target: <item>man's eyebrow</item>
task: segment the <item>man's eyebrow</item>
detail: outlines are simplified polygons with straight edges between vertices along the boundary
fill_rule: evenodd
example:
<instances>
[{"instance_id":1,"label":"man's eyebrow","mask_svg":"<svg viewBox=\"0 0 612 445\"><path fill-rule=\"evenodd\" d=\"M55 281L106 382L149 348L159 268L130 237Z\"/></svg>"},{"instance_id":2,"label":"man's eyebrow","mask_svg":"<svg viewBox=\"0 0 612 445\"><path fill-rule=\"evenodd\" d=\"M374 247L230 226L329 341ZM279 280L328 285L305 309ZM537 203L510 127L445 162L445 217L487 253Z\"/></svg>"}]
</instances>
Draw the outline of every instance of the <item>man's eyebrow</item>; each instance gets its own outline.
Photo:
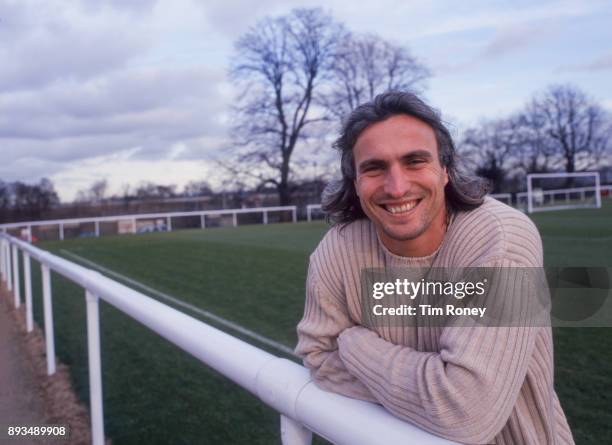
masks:
<instances>
[{"instance_id":1,"label":"man's eyebrow","mask_svg":"<svg viewBox=\"0 0 612 445\"><path fill-rule=\"evenodd\" d=\"M411 151L407 153L400 158L403 160L410 160L414 158L426 158L431 159L433 156L431 152L427 150L421 149L417 150Z\"/></svg>"},{"instance_id":2,"label":"man's eyebrow","mask_svg":"<svg viewBox=\"0 0 612 445\"><path fill-rule=\"evenodd\" d=\"M377 168L384 167L387 165L386 161L380 159L372 158L371 159L367 159L359 163L358 168L359 171L363 171L367 169L372 167Z\"/></svg>"},{"instance_id":3,"label":"man's eyebrow","mask_svg":"<svg viewBox=\"0 0 612 445\"><path fill-rule=\"evenodd\" d=\"M419 149L408 152L399 158L403 161L407 161L411 160L415 158L425 158L430 159L434 157L431 152L427 150L423 149ZM385 167L388 163L384 160L375 158L371 158L363 161L359 163L358 167L358 171L363 171L367 169L372 167L377 168Z\"/></svg>"}]
</instances>

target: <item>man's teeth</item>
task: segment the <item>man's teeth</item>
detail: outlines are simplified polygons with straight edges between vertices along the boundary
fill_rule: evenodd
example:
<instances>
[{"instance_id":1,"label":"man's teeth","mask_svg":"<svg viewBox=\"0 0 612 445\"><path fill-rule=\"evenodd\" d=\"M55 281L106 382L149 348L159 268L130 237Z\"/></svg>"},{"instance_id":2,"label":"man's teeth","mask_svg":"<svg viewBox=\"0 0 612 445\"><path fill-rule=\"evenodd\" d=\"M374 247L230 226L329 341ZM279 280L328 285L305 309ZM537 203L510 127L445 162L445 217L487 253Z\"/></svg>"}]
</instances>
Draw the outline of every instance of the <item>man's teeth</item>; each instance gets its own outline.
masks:
<instances>
[{"instance_id":1,"label":"man's teeth","mask_svg":"<svg viewBox=\"0 0 612 445\"><path fill-rule=\"evenodd\" d=\"M388 211L394 214L403 213L408 211L415 207L417 203L417 201L416 200L397 206L391 206L389 205L385 206Z\"/></svg>"}]
</instances>

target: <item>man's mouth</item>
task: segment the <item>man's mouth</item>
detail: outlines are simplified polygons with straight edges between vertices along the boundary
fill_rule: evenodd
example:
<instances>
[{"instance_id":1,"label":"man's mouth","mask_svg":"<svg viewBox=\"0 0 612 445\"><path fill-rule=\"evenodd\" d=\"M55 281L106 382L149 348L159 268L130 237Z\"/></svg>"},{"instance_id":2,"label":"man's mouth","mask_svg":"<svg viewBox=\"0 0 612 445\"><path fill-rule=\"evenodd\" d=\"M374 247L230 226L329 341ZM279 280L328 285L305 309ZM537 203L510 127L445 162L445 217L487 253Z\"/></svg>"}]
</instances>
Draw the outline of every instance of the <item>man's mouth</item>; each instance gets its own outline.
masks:
<instances>
[{"instance_id":1,"label":"man's mouth","mask_svg":"<svg viewBox=\"0 0 612 445\"><path fill-rule=\"evenodd\" d=\"M392 214L397 215L403 214L409 212L420 202L420 198L415 200L406 201L399 203L389 204L385 204L381 205L385 210Z\"/></svg>"}]
</instances>

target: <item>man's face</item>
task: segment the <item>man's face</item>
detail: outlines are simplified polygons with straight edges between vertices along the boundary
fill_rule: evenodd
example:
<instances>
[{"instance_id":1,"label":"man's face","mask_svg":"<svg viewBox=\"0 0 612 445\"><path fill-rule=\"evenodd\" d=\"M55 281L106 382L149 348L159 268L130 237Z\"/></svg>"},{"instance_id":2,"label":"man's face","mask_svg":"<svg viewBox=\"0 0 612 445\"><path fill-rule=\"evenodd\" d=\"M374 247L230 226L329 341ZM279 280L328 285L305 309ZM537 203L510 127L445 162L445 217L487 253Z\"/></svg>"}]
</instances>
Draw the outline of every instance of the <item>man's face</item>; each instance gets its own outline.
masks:
<instances>
[{"instance_id":1,"label":"man's face","mask_svg":"<svg viewBox=\"0 0 612 445\"><path fill-rule=\"evenodd\" d=\"M443 237L446 216L444 188L448 181L447 171L439 162L437 143L433 129L423 122L408 115L395 115L381 122L373 124L361 133L353 149L356 169L355 187L365 213L375 225L383 243L393 252L407 256L423 256L436 249Z\"/></svg>"}]
</instances>

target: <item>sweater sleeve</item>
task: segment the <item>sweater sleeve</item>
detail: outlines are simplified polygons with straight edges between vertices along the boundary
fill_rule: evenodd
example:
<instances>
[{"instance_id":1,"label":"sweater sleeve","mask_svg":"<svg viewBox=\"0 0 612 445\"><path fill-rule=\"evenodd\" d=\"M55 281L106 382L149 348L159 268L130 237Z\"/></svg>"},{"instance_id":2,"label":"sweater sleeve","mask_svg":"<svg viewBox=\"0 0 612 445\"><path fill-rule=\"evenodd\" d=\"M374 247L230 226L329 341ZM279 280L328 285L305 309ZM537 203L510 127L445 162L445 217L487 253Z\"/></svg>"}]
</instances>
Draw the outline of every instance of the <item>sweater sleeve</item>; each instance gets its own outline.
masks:
<instances>
[{"instance_id":1,"label":"sweater sleeve","mask_svg":"<svg viewBox=\"0 0 612 445\"><path fill-rule=\"evenodd\" d=\"M347 328L355 325L350 319L345 304L341 304L342 295L338 292L333 292L329 287L324 285L319 275L315 262L311 259L306 286L306 299L304 315L297 327L298 343L295 350L297 354L303 357L304 365L310 369L313 380L323 389L343 395L368 401L376 402L376 398L371 394L369 389L354 376L348 372L339 356L337 341L338 335Z\"/></svg>"},{"instance_id":2,"label":"sweater sleeve","mask_svg":"<svg viewBox=\"0 0 612 445\"><path fill-rule=\"evenodd\" d=\"M409 347L393 344L379 337L375 332L360 326L354 327L343 332L338 339L340 356L346 368L366 386L381 404L397 416L413 423L428 431L448 439L468 443L491 443L507 422L518 398L534 348L536 337L541 327L533 327L526 322L518 327L450 326L443 329L437 352L421 352ZM521 295L521 299L536 298L533 283L526 277L496 287L494 298L502 298L506 295ZM518 266L507 261L499 261L506 267Z\"/></svg>"}]
</instances>

